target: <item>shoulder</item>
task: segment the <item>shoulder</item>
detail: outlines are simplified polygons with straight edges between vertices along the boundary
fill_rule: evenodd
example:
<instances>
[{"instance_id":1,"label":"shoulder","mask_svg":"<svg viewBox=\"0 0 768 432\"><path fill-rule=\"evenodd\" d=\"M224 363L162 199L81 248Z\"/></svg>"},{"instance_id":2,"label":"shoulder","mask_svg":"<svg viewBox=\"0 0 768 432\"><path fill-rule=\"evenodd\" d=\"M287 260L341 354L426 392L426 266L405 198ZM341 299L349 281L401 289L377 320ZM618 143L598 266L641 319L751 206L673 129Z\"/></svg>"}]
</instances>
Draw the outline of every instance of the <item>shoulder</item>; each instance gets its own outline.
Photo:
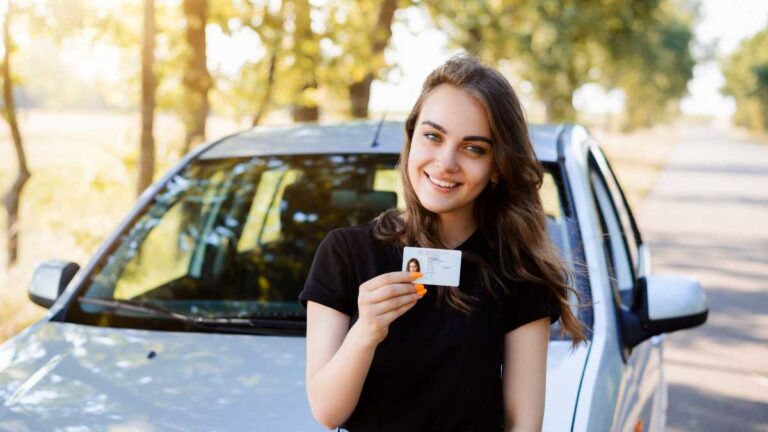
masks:
<instances>
[{"instance_id":1,"label":"shoulder","mask_svg":"<svg viewBox=\"0 0 768 432\"><path fill-rule=\"evenodd\" d=\"M353 226L337 228L329 232L326 237L325 242L329 242L335 244L340 244L346 246L346 247L355 246L367 243L372 243L375 239L373 233L373 227L370 223L365 225Z\"/></svg>"},{"instance_id":2,"label":"shoulder","mask_svg":"<svg viewBox=\"0 0 768 432\"><path fill-rule=\"evenodd\" d=\"M366 251L373 252L387 250L391 249L394 245L379 239L375 237L373 222L363 225L351 226L334 229L328 233L323 241L324 246L339 250L343 250L354 253L355 255L359 252Z\"/></svg>"}]
</instances>

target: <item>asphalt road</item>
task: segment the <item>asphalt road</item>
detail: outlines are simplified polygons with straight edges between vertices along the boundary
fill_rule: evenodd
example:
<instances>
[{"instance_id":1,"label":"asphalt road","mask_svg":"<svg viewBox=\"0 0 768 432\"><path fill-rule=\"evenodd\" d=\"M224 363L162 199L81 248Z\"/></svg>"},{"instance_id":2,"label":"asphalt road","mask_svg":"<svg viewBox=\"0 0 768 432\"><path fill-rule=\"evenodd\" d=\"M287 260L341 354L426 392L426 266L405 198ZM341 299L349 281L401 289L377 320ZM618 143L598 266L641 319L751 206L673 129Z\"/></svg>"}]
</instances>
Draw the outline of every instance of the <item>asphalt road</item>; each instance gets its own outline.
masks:
<instances>
[{"instance_id":1,"label":"asphalt road","mask_svg":"<svg viewBox=\"0 0 768 432\"><path fill-rule=\"evenodd\" d=\"M768 431L768 146L722 127L680 126L681 142L676 145L649 195L640 206L636 216L651 250L655 274L684 274L697 277L706 291L710 309L709 321L701 327L668 335L665 342L665 372L669 388L668 431Z\"/></svg>"}]
</instances>

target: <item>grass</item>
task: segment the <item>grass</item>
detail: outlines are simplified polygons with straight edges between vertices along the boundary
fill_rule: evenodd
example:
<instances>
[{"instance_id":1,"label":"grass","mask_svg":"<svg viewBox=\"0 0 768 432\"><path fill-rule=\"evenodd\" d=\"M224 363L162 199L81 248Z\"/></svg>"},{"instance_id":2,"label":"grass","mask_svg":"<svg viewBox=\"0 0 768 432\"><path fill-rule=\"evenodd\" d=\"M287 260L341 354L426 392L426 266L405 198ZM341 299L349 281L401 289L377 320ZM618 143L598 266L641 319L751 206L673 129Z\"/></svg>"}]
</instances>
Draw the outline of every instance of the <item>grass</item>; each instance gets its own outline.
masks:
<instances>
[{"instance_id":1,"label":"grass","mask_svg":"<svg viewBox=\"0 0 768 432\"><path fill-rule=\"evenodd\" d=\"M8 270L0 265L0 341L5 340L44 315L46 310L27 300L27 287L36 266L45 260L62 259L85 265L102 241L116 226L133 204L136 196L135 186L139 125L138 113L102 112L57 112L32 110L20 113L20 123L32 177L26 186L22 197L20 259L17 265ZM674 127L663 127L627 135L596 129L591 131L605 149L631 202L636 205L651 188L657 171L663 164L677 137ZM159 115L156 122L158 164L156 173L162 173L177 161L182 133L182 126L171 116ZM16 163L7 128L3 122L0 126L0 191L5 192L15 177ZM219 118L211 118L208 125L210 137L218 137L242 129L241 125ZM5 263L5 211L0 212L0 263Z\"/></svg>"}]
</instances>

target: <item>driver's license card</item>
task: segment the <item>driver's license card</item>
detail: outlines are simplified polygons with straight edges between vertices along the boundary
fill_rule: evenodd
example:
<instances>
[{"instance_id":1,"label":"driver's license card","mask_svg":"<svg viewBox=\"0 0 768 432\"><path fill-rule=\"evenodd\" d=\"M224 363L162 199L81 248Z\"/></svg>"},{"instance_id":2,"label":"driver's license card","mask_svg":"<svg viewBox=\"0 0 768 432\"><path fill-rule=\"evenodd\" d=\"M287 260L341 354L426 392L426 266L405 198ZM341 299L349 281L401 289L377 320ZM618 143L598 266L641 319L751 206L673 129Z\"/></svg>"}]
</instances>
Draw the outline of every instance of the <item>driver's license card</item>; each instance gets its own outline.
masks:
<instances>
[{"instance_id":1,"label":"driver's license card","mask_svg":"<svg viewBox=\"0 0 768 432\"><path fill-rule=\"evenodd\" d=\"M411 272L416 271L421 272L424 276L413 282L429 285L459 287L461 259L462 253L458 250L441 249L410 247L404 247L403 256L402 270Z\"/></svg>"}]
</instances>

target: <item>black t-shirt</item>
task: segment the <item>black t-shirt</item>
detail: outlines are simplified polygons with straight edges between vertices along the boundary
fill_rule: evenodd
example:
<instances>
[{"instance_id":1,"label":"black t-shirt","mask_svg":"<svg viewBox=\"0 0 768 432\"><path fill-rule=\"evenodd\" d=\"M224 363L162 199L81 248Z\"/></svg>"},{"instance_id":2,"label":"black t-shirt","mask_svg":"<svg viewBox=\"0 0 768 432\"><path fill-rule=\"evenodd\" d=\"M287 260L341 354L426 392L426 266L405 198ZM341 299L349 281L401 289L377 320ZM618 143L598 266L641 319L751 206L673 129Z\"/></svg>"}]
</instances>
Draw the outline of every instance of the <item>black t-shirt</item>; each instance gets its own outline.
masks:
<instances>
[{"instance_id":1,"label":"black t-shirt","mask_svg":"<svg viewBox=\"0 0 768 432\"><path fill-rule=\"evenodd\" d=\"M458 289L428 286L428 293L411 309L391 323L387 337L377 347L356 408L342 427L352 432L391 431L403 432L418 431L497 431L503 428L503 411L501 369L503 358L503 340L506 333L526 323L549 316L554 323L560 315L545 286L507 281L508 293L494 298L481 285L479 272L466 258L462 258L459 289L479 298L470 315L452 309L444 302L438 307L434 293L438 289ZM357 300L359 285L380 274L401 270L403 247L374 239L371 224L362 226L337 229L329 233L318 248L303 291L299 297L305 307L309 300L335 309L351 317L353 323L358 319ZM487 244L478 230L456 249L488 257Z\"/></svg>"}]
</instances>

